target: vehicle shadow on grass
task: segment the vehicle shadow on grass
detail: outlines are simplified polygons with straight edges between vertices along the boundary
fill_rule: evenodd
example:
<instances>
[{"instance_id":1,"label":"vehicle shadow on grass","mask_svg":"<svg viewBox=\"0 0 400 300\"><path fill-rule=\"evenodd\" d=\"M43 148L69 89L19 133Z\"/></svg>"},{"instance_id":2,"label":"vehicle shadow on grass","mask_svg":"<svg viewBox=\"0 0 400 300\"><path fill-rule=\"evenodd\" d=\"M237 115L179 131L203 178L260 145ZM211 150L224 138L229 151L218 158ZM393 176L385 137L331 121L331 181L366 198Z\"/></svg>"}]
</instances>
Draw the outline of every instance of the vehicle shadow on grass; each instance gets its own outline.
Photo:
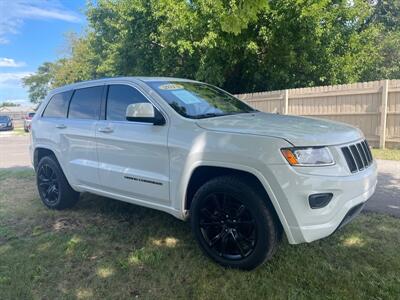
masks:
<instances>
[{"instance_id":1,"label":"vehicle shadow on grass","mask_svg":"<svg viewBox=\"0 0 400 300\"><path fill-rule=\"evenodd\" d=\"M34 182L33 171L0 170L0 234L7 239L0 243L0 263L2 274L0 278L0 298L131 298L136 296L146 298L241 298L294 298L317 298L329 295L334 298L374 297L389 298L399 291L398 281L392 275L400 269L400 256L398 249L400 220L374 214L363 214L351 223L328 238L313 243L291 246L284 240L273 260L251 272L245 272L223 268L213 263L201 253L192 236L188 224L162 212L85 193L74 208L63 211L48 210L39 200Z\"/></svg>"},{"instance_id":2,"label":"vehicle shadow on grass","mask_svg":"<svg viewBox=\"0 0 400 300\"><path fill-rule=\"evenodd\" d=\"M379 172L378 177L378 184L375 192L373 196L368 200L365 210L368 211L382 213L394 216L400 218L400 174L398 174L396 178L392 173Z\"/></svg>"}]
</instances>

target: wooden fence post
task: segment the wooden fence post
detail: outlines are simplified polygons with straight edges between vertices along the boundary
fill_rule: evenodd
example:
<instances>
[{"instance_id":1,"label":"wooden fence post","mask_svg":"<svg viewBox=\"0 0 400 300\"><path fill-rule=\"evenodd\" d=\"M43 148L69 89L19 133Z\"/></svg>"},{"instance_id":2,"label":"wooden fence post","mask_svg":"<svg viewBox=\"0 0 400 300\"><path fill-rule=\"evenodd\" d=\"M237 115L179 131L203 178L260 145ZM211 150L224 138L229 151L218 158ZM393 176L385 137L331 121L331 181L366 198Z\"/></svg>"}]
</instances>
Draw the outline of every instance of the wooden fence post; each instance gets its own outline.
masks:
<instances>
[{"instance_id":1,"label":"wooden fence post","mask_svg":"<svg viewBox=\"0 0 400 300\"><path fill-rule=\"evenodd\" d=\"M384 149L385 149L386 133L387 113L388 92L388 86L389 80L383 80L382 82L381 80L382 93L381 100L382 98L381 107L381 120L380 124L381 128L380 133L380 137L379 148Z\"/></svg>"},{"instance_id":2,"label":"wooden fence post","mask_svg":"<svg viewBox=\"0 0 400 300\"><path fill-rule=\"evenodd\" d=\"M288 108L289 104L289 91L290 90L286 89L284 91L284 109L283 114L287 115L288 114L289 106Z\"/></svg>"}]
</instances>

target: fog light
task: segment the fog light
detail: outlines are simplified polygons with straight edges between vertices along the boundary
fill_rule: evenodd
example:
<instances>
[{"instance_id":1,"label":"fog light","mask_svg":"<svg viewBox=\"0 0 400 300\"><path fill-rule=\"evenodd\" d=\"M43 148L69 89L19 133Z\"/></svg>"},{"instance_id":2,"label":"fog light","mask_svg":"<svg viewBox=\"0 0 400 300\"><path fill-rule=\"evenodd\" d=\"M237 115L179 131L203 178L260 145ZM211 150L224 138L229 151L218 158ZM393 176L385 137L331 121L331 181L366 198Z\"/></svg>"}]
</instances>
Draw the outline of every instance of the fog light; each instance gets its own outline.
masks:
<instances>
[{"instance_id":1,"label":"fog light","mask_svg":"<svg viewBox=\"0 0 400 300\"><path fill-rule=\"evenodd\" d=\"M333 194L331 193L320 193L316 194L313 194L309 196L309 203L311 208L314 209L322 208L326 206L331 200L333 196Z\"/></svg>"}]
</instances>

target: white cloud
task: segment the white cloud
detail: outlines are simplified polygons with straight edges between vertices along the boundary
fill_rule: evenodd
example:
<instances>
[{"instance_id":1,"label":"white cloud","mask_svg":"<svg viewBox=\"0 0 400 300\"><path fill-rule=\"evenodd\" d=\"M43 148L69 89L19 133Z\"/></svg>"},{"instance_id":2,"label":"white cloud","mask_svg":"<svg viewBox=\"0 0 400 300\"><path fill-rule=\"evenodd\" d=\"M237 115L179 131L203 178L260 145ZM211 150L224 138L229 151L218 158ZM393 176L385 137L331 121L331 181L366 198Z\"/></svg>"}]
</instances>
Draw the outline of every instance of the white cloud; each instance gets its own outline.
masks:
<instances>
[{"instance_id":1,"label":"white cloud","mask_svg":"<svg viewBox=\"0 0 400 300\"><path fill-rule=\"evenodd\" d=\"M0 73L0 88L10 88L15 87L13 88L18 88L22 87L22 78L33 74L33 72L3 72L5 73Z\"/></svg>"},{"instance_id":2,"label":"white cloud","mask_svg":"<svg viewBox=\"0 0 400 300\"><path fill-rule=\"evenodd\" d=\"M20 0L6 1L0 0L0 44L4 44L8 43L7 35L18 33L19 29L27 19L54 20L58 20L76 23L81 22L81 17L76 13L64 8L59 0Z\"/></svg>"},{"instance_id":3,"label":"white cloud","mask_svg":"<svg viewBox=\"0 0 400 300\"><path fill-rule=\"evenodd\" d=\"M0 72L0 103L4 101L21 102L28 102L24 99L28 99L27 91L22 84L22 78L33 74L33 72Z\"/></svg>"},{"instance_id":4,"label":"white cloud","mask_svg":"<svg viewBox=\"0 0 400 300\"><path fill-rule=\"evenodd\" d=\"M23 62L18 62L11 58L1 57L0 58L0 67L21 67L27 65Z\"/></svg>"},{"instance_id":5,"label":"white cloud","mask_svg":"<svg viewBox=\"0 0 400 300\"><path fill-rule=\"evenodd\" d=\"M75 14L67 13L63 11L51 10L47 10L36 7L30 7L29 10L26 10L21 13L21 15L27 18L46 19L54 19L61 20L69 22L79 22L80 20Z\"/></svg>"}]
</instances>

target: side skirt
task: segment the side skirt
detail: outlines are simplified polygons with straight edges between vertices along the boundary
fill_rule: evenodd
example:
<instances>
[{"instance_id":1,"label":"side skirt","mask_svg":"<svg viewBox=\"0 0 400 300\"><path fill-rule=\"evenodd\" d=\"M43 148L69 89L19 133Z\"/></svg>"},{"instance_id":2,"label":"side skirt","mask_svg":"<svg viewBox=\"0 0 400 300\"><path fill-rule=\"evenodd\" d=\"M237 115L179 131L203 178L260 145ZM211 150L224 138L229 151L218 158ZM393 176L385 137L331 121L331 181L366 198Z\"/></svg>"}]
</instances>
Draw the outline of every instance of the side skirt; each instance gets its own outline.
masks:
<instances>
[{"instance_id":1,"label":"side skirt","mask_svg":"<svg viewBox=\"0 0 400 300\"><path fill-rule=\"evenodd\" d=\"M83 185L78 185L74 187L74 188L80 191L89 192L98 195L129 203L165 212L172 215L178 219L185 220L185 214L182 212L171 207L154 203L150 203L147 201L136 198L128 197L118 194L112 193L102 190Z\"/></svg>"}]
</instances>

